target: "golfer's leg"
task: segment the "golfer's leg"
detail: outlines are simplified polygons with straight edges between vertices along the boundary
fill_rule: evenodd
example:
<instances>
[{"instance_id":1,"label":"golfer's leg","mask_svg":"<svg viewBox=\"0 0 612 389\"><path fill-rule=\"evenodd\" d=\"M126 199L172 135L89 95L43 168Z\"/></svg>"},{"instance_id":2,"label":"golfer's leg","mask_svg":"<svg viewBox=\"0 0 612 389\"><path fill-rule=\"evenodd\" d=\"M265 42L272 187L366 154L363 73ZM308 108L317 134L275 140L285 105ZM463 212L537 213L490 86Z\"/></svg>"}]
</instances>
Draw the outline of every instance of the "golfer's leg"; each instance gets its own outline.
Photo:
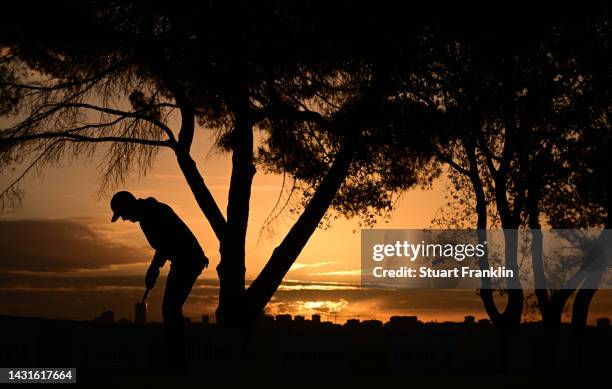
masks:
<instances>
[{"instance_id":1,"label":"golfer's leg","mask_svg":"<svg viewBox=\"0 0 612 389\"><path fill-rule=\"evenodd\" d=\"M187 271L179 271L175 268L171 268L168 276L162 309L164 320L166 327L167 339L170 362L176 367L183 367L185 362L184 318L182 311L182 307L188 296L197 277L197 275Z\"/></svg>"},{"instance_id":2,"label":"golfer's leg","mask_svg":"<svg viewBox=\"0 0 612 389\"><path fill-rule=\"evenodd\" d=\"M184 321L181 308L184 301L181 297L182 293L181 288L181 282L179 276L174 268L171 268L167 280L162 307L162 311L166 333L168 360L170 366L175 368L184 366Z\"/></svg>"}]
</instances>

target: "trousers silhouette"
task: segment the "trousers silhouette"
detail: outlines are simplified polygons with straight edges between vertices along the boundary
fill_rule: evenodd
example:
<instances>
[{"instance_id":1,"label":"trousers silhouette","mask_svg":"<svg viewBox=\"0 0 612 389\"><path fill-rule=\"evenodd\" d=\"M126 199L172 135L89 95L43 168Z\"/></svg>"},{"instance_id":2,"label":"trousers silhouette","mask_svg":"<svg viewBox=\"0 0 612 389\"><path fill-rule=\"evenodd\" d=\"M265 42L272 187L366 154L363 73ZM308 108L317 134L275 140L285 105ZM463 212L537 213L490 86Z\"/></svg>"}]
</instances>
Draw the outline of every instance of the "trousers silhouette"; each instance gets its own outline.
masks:
<instances>
[{"instance_id":1,"label":"trousers silhouette","mask_svg":"<svg viewBox=\"0 0 612 389\"><path fill-rule=\"evenodd\" d=\"M185 367L185 323L182 308L196 280L201 273L202 269L183 268L172 265L170 270L167 279L162 306L162 312L166 333L166 338L168 362L170 367L181 369Z\"/></svg>"}]
</instances>

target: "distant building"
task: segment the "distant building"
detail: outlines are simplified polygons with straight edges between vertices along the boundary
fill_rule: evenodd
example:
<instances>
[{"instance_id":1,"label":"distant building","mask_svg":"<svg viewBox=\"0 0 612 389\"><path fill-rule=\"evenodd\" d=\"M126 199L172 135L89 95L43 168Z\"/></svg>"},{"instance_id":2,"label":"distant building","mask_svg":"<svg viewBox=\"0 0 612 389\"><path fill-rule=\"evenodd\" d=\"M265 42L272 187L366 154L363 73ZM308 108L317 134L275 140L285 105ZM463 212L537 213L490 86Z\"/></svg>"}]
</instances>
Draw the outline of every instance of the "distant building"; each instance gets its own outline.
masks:
<instances>
[{"instance_id":1,"label":"distant building","mask_svg":"<svg viewBox=\"0 0 612 389\"><path fill-rule=\"evenodd\" d=\"M189 317L184 317L184 321L185 325L190 325L191 323L191 318Z\"/></svg>"},{"instance_id":2,"label":"distant building","mask_svg":"<svg viewBox=\"0 0 612 389\"><path fill-rule=\"evenodd\" d=\"M610 319L606 317L607 318L599 318L596 320L596 324L597 328L609 328L610 326Z\"/></svg>"},{"instance_id":3,"label":"distant building","mask_svg":"<svg viewBox=\"0 0 612 389\"><path fill-rule=\"evenodd\" d=\"M383 328L383 325L382 321L378 320L366 320L362 322L361 323L361 327L366 329L379 330Z\"/></svg>"},{"instance_id":4,"label":"distant building","mask_svg":"<svg viewBox=\"0 0 612 389\"><path fill-rule=\"evenodd\" d=\"M135 303L134 308L134 323L146 323L147 321L146 316L147 318L147 305L146 303L142 303L138 302L140 303Z\"/></svg>"},{"instance_id":5,"label":"distant building","mask_svg":"<svg viewBox=\"0 0 612 389\"><path fill-rule=\"evenodd\" d=\"M287 324L292 322L292 316L289 314L279 314L281 315L276 315L275 320L278 324Z\"/></svg>"},{"instance_id":6,"label":"distant building","mask_svg":"<svg viewBox=\"0 0 612 389\"><path fill-rule=\"evenodd\" d=\"M114 312L111 310L110 310L102 312L99 316L94 317L94 322L100 322L113 323L114 321Z\"/></svg>"},{"instance_id":7,"label":"distant building","mask_svg":"<svg viewBox=\"0 0 612 389\"><path fill-rule=\"evenodd\" d=\"M300 315L296 315L294 318L294 322L303 322L301 323L305 322L305 317Z\"/></svg>"},{"instance_id":8,"label":"distant building","mask_svg":"<svg viewBox=\"0 0 612 389\"><path fill-rule=\"evenodd\" d=\"M320 323L320 328L329 329L334 329L341 328L344 326L330 321L324 321Z\"/></svg>"},{"instance_id":9,"label":"distant building","mask_svg":"<svg viewBox=\"0 0 612 389\"><path fill-rule=\"evenodd\" d=\"M321 315L319 314L313 314L311 319L313 323L321 323Z\"/></svg>"},{"instance_id":10,"label":"distant building","mask_svg":"<svg viewBox=\"0 0 612 389\"><path fill-rule=\"evenodd\" d=\"M386 326L391 329L395 330L406 329L413 329L417 328L418 320L417 316L391 316L389 321Z\"/></svg>"},{"instance_id":11,"label":"distant building","mask_svg":"<svg viewBox=\"0 0 612 389\"><path fill-rule=\"evenodd\" d=\"M491 323L488 319L481 319L479 320L478 321L478 326L482 328L490 327Z\"/></svg>"},{"instance_id":12,"label":"distant building","mask_svg":"<svg viewBox=\"0 0 612 389\"><path fill-rule=\"evenodd\" d=\"M473 326L475 323L475 317L470 315L468 315L464 317L464 324L468 326Z\"/></svg>"},{"instance_id":13,"label":"distant building","mask_svg":"<svg viewBox=\"0 0 612 389\"><path fill-rule=\"evenodd\" d=\"M345 324L346 327L352 327L354 328L359 326L360 322L360 320L358 319L348 319Z\"/></svg>"},{"instance_id":14,"label":"distant building","mask_svg":"<svg viewBox=\"0 0 612 389\"><path fill-rule=\"evenodd\" d=\"M260 327L269 327L273 325L274 321L274 316L262 313L259 317L257 321L257 325Z\"/></svg>"},{"instance_id":15,"label":"distant building","mask_svg":"<svg viewBox=\"0 0 612 389\"><path fill-rule=\"evenodd\" d=\"M209 315L205 314L203 315L202 315L201 319L201 323L204 324L209 324Z\"/></svg>"}]
</instances>

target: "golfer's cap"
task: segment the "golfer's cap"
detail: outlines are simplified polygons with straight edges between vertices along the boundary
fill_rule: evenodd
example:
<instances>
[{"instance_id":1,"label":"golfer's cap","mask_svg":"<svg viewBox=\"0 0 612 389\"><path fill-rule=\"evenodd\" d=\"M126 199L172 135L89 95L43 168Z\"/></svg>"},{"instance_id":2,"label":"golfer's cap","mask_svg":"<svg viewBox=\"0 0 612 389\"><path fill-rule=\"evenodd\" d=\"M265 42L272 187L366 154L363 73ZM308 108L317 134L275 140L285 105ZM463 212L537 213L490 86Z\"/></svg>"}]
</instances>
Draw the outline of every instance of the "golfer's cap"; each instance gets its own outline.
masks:
<instances>
[{"instance_id":1,"label":"golfer's cap","mask_svg":"<svg viewBox=\"0 0 612 389\"><path fill-rule=\"evenodd\" d=\"M121 191L114 194L112 198L110 203L113 214L111 222L115 222L122 214L124 210L132 204L136 199L134 195L129 192L125 191Z\"/></svg>"}]
</instances>

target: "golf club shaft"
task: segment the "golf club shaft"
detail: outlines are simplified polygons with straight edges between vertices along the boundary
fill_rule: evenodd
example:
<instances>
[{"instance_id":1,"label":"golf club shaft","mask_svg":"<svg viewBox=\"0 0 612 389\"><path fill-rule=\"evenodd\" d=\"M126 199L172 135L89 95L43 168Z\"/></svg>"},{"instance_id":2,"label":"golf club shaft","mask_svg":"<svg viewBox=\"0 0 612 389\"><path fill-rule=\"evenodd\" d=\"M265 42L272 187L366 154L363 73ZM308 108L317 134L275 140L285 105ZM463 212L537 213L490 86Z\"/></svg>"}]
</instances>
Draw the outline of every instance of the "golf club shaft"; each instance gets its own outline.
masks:
<instances>
[{"instance_id":1,"label":"golf club shaft","mask_svg":"<svg viewBox=\"0 0 612 389\"><path fill-rule=\"evenodd\" d=\"M139 307L138 312L135 318L135 321L139 319L142 313L143 308L147 297L150 290L151 289L147 288L143 296L141 303Z\"/></svg>"}]
</instances>

